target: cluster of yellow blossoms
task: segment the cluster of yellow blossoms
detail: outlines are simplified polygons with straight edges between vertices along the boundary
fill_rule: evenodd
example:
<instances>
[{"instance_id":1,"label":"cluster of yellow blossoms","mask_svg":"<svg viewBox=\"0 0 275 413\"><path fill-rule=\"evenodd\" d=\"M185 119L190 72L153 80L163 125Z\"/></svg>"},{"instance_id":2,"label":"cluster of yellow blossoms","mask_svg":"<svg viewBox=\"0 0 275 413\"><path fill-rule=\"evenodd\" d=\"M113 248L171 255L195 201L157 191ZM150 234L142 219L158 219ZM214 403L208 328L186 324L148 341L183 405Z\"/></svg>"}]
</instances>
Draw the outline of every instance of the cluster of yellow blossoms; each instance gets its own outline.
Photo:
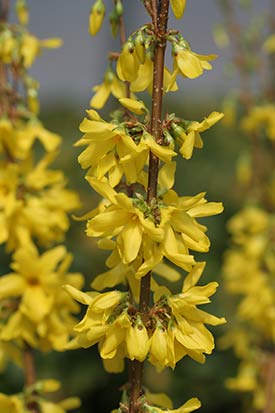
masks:
<instances>
[{"instance_id":1,"label":"cluster of yellow blossoms","mask_svg":"<svg viewBox=\"0 0 275 413\"><path fill-rule=\"evenodd\" d=\"M92 107L99 109L103 107L110 94L118 98L121 108L113 113L111 121L105 121L95 109L87 110L88 117L81 122L80 129L83 135L76 145L85 147L78 159L82 169L88 169L85 179L102 198L98 207L79 218L87 221L86 236L99 238L98 247L111 252L105 263L109 269L95 278L91 285L96 291L84 293L70 285L65 286L67 291L76 301L88 306L85 316L74 328L75 336L67 346L68 350L97 344L106 370L110 372L121 372L124 367L124 359L141 362L147 359L159 369L173 367L186 355L201 363L205 361L205 354L210 354L214 347L214 339L205 324L217 325L225 322L224 318L218 318L198 308L202 304L208 304L217 287L216 281L203 285L197 285L206 263L196 261L193 252L208 252L210 244L205 226L198 222L198 218L210 216L223 212L222 203L207 202L204 192L193 196L179 196L173 188L176 168L176 162L172 160L179 153L186 159L190 159L194 149L204 147L200 134L211 127L222 118L223 114L214 112L200 122L186 120L168 113L161 123L161 139L157 140L151 129L151 113L143 101L137 99L134 93L154 89L153 73L155 69L154 56L158 41L152 25L145 25L130 35L117 57L116 72L112 67L112 58L102 84L95 87L95 94L90 102ZM177 90L176 79L178 74L191 79L200 76L205 69L211 69L209 61L215 57L195 54L180 34L173 31L167 31L166 41L171 42L174 61L174 71L164 68L164 91ZM168 407L168 412L187 413L201 407L198 399L192 399L175 411L165 404L159 405L144 394L139 411L157 413ZM103 0L96 0L90 15L90 32L95 35L101 26L105 12ZM150 162L152 157L158 160L157 185L156 195L148 201ZM150 289L152 293L148 311L141 311L142 281L152 273ZM170 282L178 281L183 276L174 266L189 273L184 277L181 293L173 294L168 287ZM186 1L175 0L171 4L177 19L183 15ZM112 25L121 16L122 4L117 0L111 21ZM163 277L167 282L162 286L154 276ZM117 412L128 411L123 402ZM125 286L123 292L113 288L121 284ZM99 292L107 288L112 291Z\"/></svg>"},{"instance_id":2,"label":"cluster of yellow blossoms","mask_svg":"<svg viewBox=\"0 0 275 413\"><path fill-rule=\"evenodd\" d=\"M236 326L222 339L225 346L233 346L237 355L241 360L237 376L227 380L228 387L234 390L245 392L251 392L253 396L253 408L260 411L266 406L267 384L270 369L274 368L274 356L272 351L275 341L275 331L274 327L275 313L275 294L273 282L275 271L275 246L274 242L275 226L274 214L268 212L261 208L254 206L247 206L231 219L228 227L233 239L233 246L225 255L224 271L227 289L232 294L237 294L240 298L236 315Z\"/></svg>"},{"instance_id":3,"label":"cluster of yellow blossoms","mask_svg":"<svg viewBox=\"0 0 275 413\"><path fill-rule=\"evenodd\" d=\"M83 278L81 274L68 272L72 258L63 245L53 246L58 242L62 242L69 225L68 213L79 207L80 203L77 195L66 187L66 182L62 171L49 167L55 159L60 148L61 138L44 127L37 117L39 106L37 98L38 83L30 77L28 70L43 47L57 47L62 43L57 39L39 40L27 31L28 11L24 0L17 0L16 7L19 24L11 24L1 20L0 29L0 67L1 75L0 86L1 90L0 103L0 244L5 243L7 252L12 253L11 273L0 276L0 359L1 368L5 368L6 358L11 358L24 367L24 351L35 348L41 351L63 350L76 321L74 314L79 311L79 307L69 295L62 289L62 285L69 283L77 288L82 288ZM30 405L34 406L42 412L64 413L79 406L79 399L67 399L60 403L53 403L44 398L43 393L58 390L59 384L54 381L31 383L27 378L23 392L12 397L0 393L0 412L24 413L31 410Z\"/></svg>"},{"instance_id":4,"label":"cluster of yellow blossoms","mask_svg":"<svg viewBox=\"0 0 275 413\"><path fill-rule=\"evenodd\" d=\"M37 381L35 385L31 388L27 388L28 395L28 399L30 404L38 403L41 412L44 413L66 413L66 412L76 408L79 406L79 399L75 397L65 399L60 402L52 402L44 397L44 394L56 392L60 389L60 383L55 380L51 380L46 380ZM0 405L3 412L8 413L26 413L32 410L26 410L26 394L22 393L10 396L0 393Z\"/></svg>"},{"instance_id":5,"label":"cluster of yellow blossoms","mask_svg":"<svg viewBox=\"0 0 275 413\"><path fill-rule=\"evenodd\" d=\"M91 106L97 109L101 109L105 104L111 94L118 99L128 96L135 98L135 93L147 90L151 94L153 85L154 51L155 40L151 24L146 24L131 34L123 46L116 63L116 71L112 66L113 56L110 54L110 61L102 84L94 86L93 90L96 92L90 102ZM193 79L203 74L204 70L211 70L213 66L208 62L215 59L217 55L202 55L192 51L190 45L178 31L171 31L167 33L167 40L171 45L173 64L173 69L164 68L163 79L164 92L174 91L178 90L176 79L179 74L185 78ZM94 35L98 32L102 24L105 13L105 7L102 0L97 0L94 4L90 16L90 33ZM114 34L116 34L119 23L119 19L124 11L120 0L115 2L115 7L110 17L112 27L115 26ZM185 8L185 1L179 0L170 2L174 13L177 18L181 18ZM126 82L128 82L130 93L127 92Z\"/></svg>"},{"instance_id":6,"label":"cluster of yellow blossoms","mask_svg":"<svg viewBox=\"0 0 275 413\"><path fill-rule=\"evenodd\" d=\"M235 97L235 102L239 104L241 111L239 122L241 131L248 139L248 148L239 161L237 167L237 180L243 196L241 210L234 215L227 224L231 239L230 248L225 252L224 269L225 286L228 292L236 297L236 309L235 316L232 320L231 330L224 336L221 342L224 347L233 347L235 354L240 361L236 376L228 379L225 384L232 390L249 394L246 402L247 412L273 412L275 403L275 382L274 378L275 358L274 354L275 334L275 291L274 287L275 267L275 192L274 157L275 121L274 88L273 84L253 97L254 84L257 84L258 65L256 71L248 63L254 61L262 64L274 61L274 34L270 35L264 43L262 49L268 54L263 57L258 47L262 44L261 31L255 32L256 38L247 36L247 31L244 31L239 44L235 44L235 53L243 53L243 66L237 67L245 83L242 90ZM231 105L232 112L230 118L237 118L236 106ZM250 80L253 85L250 92L248 86ZM270 69L274 73L274 62ZM262 18L262 25L267 22ZM247 46L240 50L241 45Z\"/></svg>"},{"instance_id":7,"label":"cluster of yellow blossoms","mask_svg":"<svg viewBox=\"0 0 275 413\"><path fill-rule=\"evenodd\" d=\"M261 105L252 107L248 114L243 118L241 126L246 133L262 133L266 135L271 141L275 141L275 103L267 103Z\"/></svg>"},{"instance_id":8,"label":"cluster of yellow blossoms","mask_svg":"<svg viewBox=\"0 0 275 413\"><path fill-rule=\"evenodd\" d=\"M154 297L154 304L151 308L147 320L143 321L141 315L130 300L129 293L115 290L110 292L90 295L79 291L68 285L67 290L75 299L83 304L88 305L88 309L84 318L75 328L77 335L68 347L75 348L81 346L86 348L98 343L101 357L104 361L104 365L107 371L116 372L123 370L124 366L123 359L144 361L149 355L149 361L154 365L161 368L168 366L174 368L177 362L187 354L196 361L204 362L205 357L203 353L210 354L214 347L213 337L204 324L218 325L225 321L196 308L196 306L210 302L209 297L215 293L218 284L213 282L203 286L196 285L203 271L204 263L197 263L186 277L184 281L181 293L174 295L165 287L157 288Z\"/></svg>"}]
</instances>

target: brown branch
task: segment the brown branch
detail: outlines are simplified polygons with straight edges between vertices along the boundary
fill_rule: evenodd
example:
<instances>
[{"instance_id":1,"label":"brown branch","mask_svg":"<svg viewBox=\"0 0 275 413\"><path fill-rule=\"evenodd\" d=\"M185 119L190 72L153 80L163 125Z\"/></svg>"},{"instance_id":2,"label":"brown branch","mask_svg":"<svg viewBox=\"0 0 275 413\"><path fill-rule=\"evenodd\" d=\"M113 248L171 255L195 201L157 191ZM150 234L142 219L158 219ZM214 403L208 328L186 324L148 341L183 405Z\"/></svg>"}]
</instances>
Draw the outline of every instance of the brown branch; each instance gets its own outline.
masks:
<instances>
[{"instance_id":1,"label":"brown branch","mask_svg":"<svg viewBox=\"0 0 275 413\"><path fill-rule=\"evenodd\" d=\"M162 144L162 132L161 128L162 118L163 77L164 71L164 63L166 43L166 37L169 7L169 0L159 0L159 10L156 10L157 2L154 0L152 2L152 8L157 14L153 21L154 30L155 30L156 43L154 53L153 82L153 88L151 114L150 132L154 137L157 143ZM130 394L129 413L140 413L139 399L142 394L142 377L143 363L135 360L129 363L129 368ZM157 196L158 171L159 167L159 160L154 154L150 153L147 198L147 202L150 206L153 200L156 200ZM139 310L145 320L148 313L150 304L150 291L151 273L148 274L142 278L140 288Z\"/></svg>"},{"instance_id":2,"label":"brown branch","mask_svg":"<svg viewBox=\"0 0 275 413\"><path fill-rule=\"evenodd\" d=\"M35 362L34 358L33 349L29 344L25 343L25 347L23 351L23 363L25 379L25 386L28 392L28 388L34 385L36 381L36 377ZM32 393L26 395L26 402L25 400L27 411L31 413L40 413L41 411L38 403L35 399L36 394L35 391L30 392Z\"/></svg>"},{"instance_id":3,"label":"brown branch","mask_svg":"<svg viewBox=\"0 0 275 413\"><path fill-rule=\"evenodd\" d=\"M129 361L128 368L130 388L129 411L129 413L139 413L140 411L140 407L141 407L139 402L140 398L142 395L142 385L143 367L143 363L138 361L139 360L132 360L134 361Z\"/></svg>"},{"instance_id":4,"label":"brown branch","mask_svg":"<svg viewBox=\"0 0 275 413\"><path fill-rule=\"evenodd\" d=\"M157 32L158 28L158 13L157 0L151 0L152 17L152 21L155 32Z\"/></svg>"}]
</instances>

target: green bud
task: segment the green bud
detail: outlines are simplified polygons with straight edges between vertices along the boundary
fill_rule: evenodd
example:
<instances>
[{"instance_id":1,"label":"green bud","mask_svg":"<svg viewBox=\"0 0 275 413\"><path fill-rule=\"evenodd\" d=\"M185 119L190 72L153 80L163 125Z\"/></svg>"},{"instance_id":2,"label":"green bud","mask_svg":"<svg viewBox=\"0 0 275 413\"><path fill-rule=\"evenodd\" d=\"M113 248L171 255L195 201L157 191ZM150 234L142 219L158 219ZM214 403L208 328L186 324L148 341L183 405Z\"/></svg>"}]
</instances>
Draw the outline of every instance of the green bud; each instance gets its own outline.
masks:
<instances>
[{"instance_id":1,"label":"green bud","mask_svg":"<svg viewBox=\"0 0 275 413\"><path fill-rule=\"evenodd\" d=\"M121 0L117 0L115 7L115 10L118 17L122 16L123 14L123 6Z\"/></svg>"},{"instance_id":2,"label":"green bud","mask_svg":"<svg viewBox=\"0 0 275 413\"><path fill-rule=\"evenodd\" d=\"M176 138L180 138L181 137L183 132L184 132L184 129L177 124L176 123L172 123L171 125L171 129L172 135L173 136Z\"/></svg>"}]
</instances>

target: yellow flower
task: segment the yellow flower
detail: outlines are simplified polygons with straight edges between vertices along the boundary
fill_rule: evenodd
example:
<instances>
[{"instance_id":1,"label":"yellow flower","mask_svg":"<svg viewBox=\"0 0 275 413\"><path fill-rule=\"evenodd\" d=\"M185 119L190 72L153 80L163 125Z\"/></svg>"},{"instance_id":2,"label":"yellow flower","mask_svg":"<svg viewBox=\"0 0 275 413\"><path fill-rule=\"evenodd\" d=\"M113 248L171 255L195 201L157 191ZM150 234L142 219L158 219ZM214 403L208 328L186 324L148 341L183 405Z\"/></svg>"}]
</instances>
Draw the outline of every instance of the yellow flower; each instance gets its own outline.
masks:
<instances>
[{"instance_id":1,"label":"yellow flower","mask_svg":"<svg viewBox=\"0 0 275 413\"><path fill-rule=\"evenodd\" d=\"M100 85L95 86L93 89L96 93L90 101L90 106L100 110L105 104L110 95L111 94L118 99L122 98L126 96L126 88L124 83L118 79L114 73L110 70L107 70L104 77L104 82Z\"/></svg>"},{"instance_id":2,"label":"yellow flower","mask_svg":"<svg viewBox=\"0 0 275 413\"><path fill-rule=\"evenodd\" d=\"M189 249L201 252L208 251L210 243L205 233L206 228L198 223L194 218L213 215L222 212L223 208L222 203L207 203L203 193L196 196L179 198L171 189L163 197L164 206L161 204L158 227L154 222L153 216L148 215L148 218L144 216L144 211L135 206L135 199L128 198L125 194L115 192L107 182L89 178L90 184L105 198L111 202L97 217L93 212L92 217L87 224L87 235L94 237L116 237L116 241L110 248L116 256L120 258L125 265L134 264L135 277L138 279L144 276L162 261L164 256L175 264L190 272L192 266L195 262L193 256L189 254ZM115 268L100 278L105 280L108 275L114 275L114 285L133 273L133 269L126 267L121 268L119 260L115 259L110 266ZM171 202L175 205L170 207Z\"/></svg>"},{"instance_id":3,"label":"yellow flower","mask_svg":"<svg viewBox=\"0 0 275 413\"><path fill-rule=\"evenodd\" d=\"M75 336L71 342L65 348L72 349L82 347L86 348L98 343L101 358L105 360L112 360L118 357L121 361L125 356L124 343L126 339L127 330L131 328L131 321L127 311L128 304L127 299L127 293L123 293L118 291L113 291L101 294L96 293L91 295L80 291L70 286L65 286L66 291L76 300L88 306L85 316L74 328ZM119 361L118 365L119 371L122 366Z\"/></svg>"},{"instance_id":4,"label":"yellow flower","mask_svg":"<svg viewBox=\"0 0 275 413\"><path fill-rule=\"evenodd\" d=\"M13 34L11 30L7 29L5 30L1 30L0 39L0 57L1 61L5 64L9 64L12 62L13 58L13 53L14 51L17 47L17 41Z\"/></svg>"},{"instance_id":5,"label":"yellow flower","mask_svg":"<svg viewBox=\"0 0 275 413\"><path fill-rule=\"evenodd\" d=\"M137 150L137 146L131 138L123 131L118 129L114 124L106 122L99 117L95 116L97 115L95 111L86 111L91 118L91 120L85 118L80 125L81 132L84 132L84 136L74 145L79 146L88 145L88 147L82 152L78 158L79 162L84 169L95 165L107 154L115 149L119 156L122 157L129 153L133 152ZM99 145L99 142L104 142L104 145Z\"/></svg>"},{"instance_id":6,"label":"yellow flower","mask_svg":"<svg viewBox=\"0 0 275 413\"><path fill-rule=\"evenodd\" d=\"M150 54L146 54L144 63L138 65L137 73L135 78L130 84L130 90L133 92L139 92L143 91L147 89L149 93L152 93L153 75L153 62ZM164 70L164 92L173 91L177 91L178 87L176 83L176 79L174 78L173 74L170 73L169 69L165 67Z\"/></svg>"},{"instance_id":7,"label":"yellow flower","mask_svg":"<svg viewBox=\"0 0 275 413\"><path fill-rule=\"evenodd\" d=\"M203 148L203 142L201 138L200 133L205 131L212 127L216 123L224 116L223 113L216 112L212 112L209 116L200 122L195 121L190 123L187 127L185 131L181 129L178 137L179 142L180 146L180 152L184 158L189 159L192 157L194 147L199 148Z\"/></svg>"},{"instance_id":8,"label":"yellow flower","mask_svg":"<svg viewBox=\"0 0 275 413\"><path fill-rule=\"evenodd\" d=\"M105 6L102 0L96 0L93 6L92 7L89 18L89 31L91 35L96 35L100 29L102 25L105 14Z\"/></svg>"},{"instance_id":9,"label":"yellow flower","mask_svg":"<svg viewBox=\"0 0 275 413\"><path fill-rule=\"evenodd\" d=\"M109 181L112 187L118 184L124 173L128 184L136 182L138 175L146 164L149 157L149 153L151 152L160 158L163 162L170 162L171 158L177 154L166 146L162 146L156 143L153 136L143 129L137 134L138 143L134 141L135 136L130 135L125 127L105 122L95 111L91 110L88 114L92 120L85 118L80 125L80 130L85 133L82 138L74 145L79 146L87 145L87 148L79 155L78 160L81 165L84 169L91 167L86 178L90 184L90 178L95 177L100 180L107 174L109 175ZM100 144L104 141L104 145Z\"/></svg>"},{"instance_id":10,"label":"yellow flower","mask_svg":"<svg viewBox=\"0 0 275 413\"><path fill-rule=\"evenodd\" d=\"M170 364L168 360L169 356L169 349L168 342L169 338L168 335L168 331L164 328L160 322L157 323L157 324L154 332L151 339L150 350L150 355L151 363L153 360L154 364L161 365L162 365L168 362Z\"/></svg>"},{"instance_id":11,"label":"yellow flower","mask_svg":"<svg viewBox=\"0 0 275 413\"><path fill-rule=\"evenodd\" d=\"M67 398L59 402L53 402L48 400L44 397L44 393L49 393L57 391L60 387L60 383L55 380L42 380L33 384L34 394L27 390L25 394L21 393L9 396L2 393L0 393L0 408L3 413L26 413L26 404L30 399L36 401L40 409L41 413L66 413L66 412L79 407L81 404L80 399L76 397Z\"/></svg>"},{"instance_id":12,"label":"yellow flower","mask_svg":"<svg viewBox=\"0 0 275 413\"><path fill-rule=\"evenodd\" d=\"M56 38L52 38L41 40L38 39L32 35L28 33L24 33L21 40L20 45L20 55L22 59L23 64L25 68L29 68L33 63L35 59L40 53L42 48L56 48L61 47L62 43L61 39Z\"/></svg>"},{"instance_id":13,"label":"yellow flower","mask_svg":"<svg viewBox=\"0 0 275 413\"><path fill-rule=\"evenodd\" d=\"M117 247L123 263L127 264L136 259L140 250L142 244L143 234L147 234L151 238L160 241L163 236L163 231L155 227L154 223L148 218L144 218L144 215L142 211L134 206L131 200L124 193L114 194L110 191L105 194L111 201L110 194L114 199L114 204L106 208L104 212L96 216L87 222L87 236L100 237L117 236Z\"/></svg>"},{"instance_id":14,"label":"yellow flower","mask_svg":"<svg viewBox=\"0 0 275 413\"><path fill-rule=\"evenodd\" d=\"M137 78L139 66L140 65L138 57L133 44L132 42L128 40L123 46L122 50L119 56L117 63L117 73L120 80L125 81L132 82Z\"/></svg>"},{"instance_id":15,"label":"yellow flower","mask_svg":"<svg viewBox=\"0 0 275 413\"><path fill-rule=\"evenodd\" d=\"M201 403L197 398L194 398L190 399L185 403L183 405L176 409L172 409L168 408L162 409L158 407L154 406L150 406L149 404L145 404L146 411L150 413L161 413L165 412L170 413L189 413L201 407Z\"/></svg>"},{"instance_id":16,"label":"yellow flower","mask_svg":"<svg viewBox=\"0 0 275 413\"><path fill-rule=\"evenodd\" d=\"M171 399L164 393L152 393L147 390L149 389L145 389L145 398L147 403L149 402L150 405L152 405L166 408L168 409L172 409L173 407L173 405Z\"/></svg>"},{"instance_id":17,"label":"yellow flower","mask_svg":"<svg viewBox=\"0 0 275 413\"><path fill-rule=\"evenodd\" d=\"M33 244L27 244L15 252L11 268L15 271L0 278L0 300L8 299L15 303L14 311L8 319L7 323L2 329L0 333L3 340L9 340L22 338L31 345L37 345L37 340L41 339L41 345L47 350L52 347L60 350L67 340L74 320L70 314L78 311L78 307L70 297L60 289L65 282L69 282L77 287L81 287L83 283L83 278L81 274L67 274L67 270L72 258L66 252L64 246L59 246L52 249L39 256L37 249Z\"/></svg>"},{"instance_id":18,"label":"yellow flower","mask_svg":"<svg viewBox=\"0 0 275 413\"><path fill-rule=\"evenodd\" d=\"M9 396L2 393L0 393L0 410L6 413L24 413L24 405L23 400L19 399L21 398L17 396Z\"/></svg>"},{"instance_id":19,"label":"yellow flower","mask_svg":"<svg viewBox=\"0 0 275 413\"><path fill-rule=\"evenodd\" d=\"M119 101L120 104L132 112L138 115L143 115L149 112L145 105L143 101L129 98L120 98Z\"/></svg>"},{"instance_id":20,"label":"yellow flower","mask_svg":"<svg viewBox=\"0 0 275 413\"><path fill-rule=\"evenodd\" d=\"M7 249L12 250L20 245L30 241L30 238L35 237L42 245L46 245L52 241L62 240L64 232L68 229L69 223L67 212L71 211L79 206L79 199L75 193L64 188L65 184L64 176L61 171L48 170L48 164L53 161L55 154L52 153L47 155L38 162L36 166L33 165L33 161L31 157L20 163L9 163L7 166L5 162L0 163L0 220L1 224L0 237L0 242L7 242Z\"/></svg>"},{"instance_id":21,"label":"yellow flower","mask_svg":"<svg viewBox=\"0 0 275 413\"><path fill-rule=\"evenodd\" d=\"M174 70L181 73L185 77L192 79L196 78L202 75L204 70L211 70L212 67L209 61L216 59L217 55L201 55L194 52L190 49L190 47L185 45L185 47L178 45L174 45Z\"/></svg>"},{"instance_id":22,"label":"yellow flower","mask_svg":"<svg viewBox=\"0 0 275 413\"><path fill-rule=\"evenodd\" d=\"M260 133L263 129L267 136L271 141L275 141L275 104L264 104L266 105L257 106L253 107L246 116L242 119L241 126L243 130L247 133L255 133L256 131Z\"/></svg>"},{"instance_id":23,"label":"yellow flower","mask_svg":"<svg viewBox=\"0 0 275 413\"><path fill-rule=\"evenodd\" d=\"M0 150L13 158L22 160L30 156L30 152L37 139L41 143L47 152L52 152L56 150L60 144L61 140L60 136L45 129L41 123L37 121L22 122L21 120L11 122L9 119L3 118L0 121Z\"/></svg>"},{"instance_id":24,"label":"yellow flower","mask_svg":"<svg viewBox=\"0 0 275 413\"><path fill-rule=\"evenodd\" d=\"M171 0L171 4L173 12L176 18L178 18L178 19L182 17L184 13L186 5L186 0Z\"/></svg>"},{"instance_id":25,"label":"yellow flower","mask_svg":"<svg viewBox=\"0 0 275 413\"><path fill-rule=\"evenodd\" d=\"M138 319L133 326L127 329L126 337L126 341L127 355L130 360L134 360L135 359L141 362L145 360L149 349L150 343L146 327L144 325L141 319Z\"/></svg>"},{"instance_id":26,"label":"yellow flower","mask_svg":"<svg viewBox=\"0 0 275 413\"><path fill-rule=\"evenodd\" d=\"M272 34L266 39L263 45L263 49L268 53L271 54L275 52L275 34Z\"/></svg>"},{"instance_id":27,"label":"yellow flower","mask_svg":"<svg viewBox=\"0 0 275 413\"><path fill-rule=\"evenodd\" d=\"M29 20L29 15L27 6L25 0L17 0L16 3L16 13L20 24L25 25L27 25Z\"/></svg>"},{"instance_id":28,"label":"yellow flower","mask_svg":"<svg viewBox=\"0 0 275 413\"><path fill-rule=\"evenodd\" d=\"M186 271L190 271L192 266L195 262L193 256L189 254L189 249L201 252L207 252L210 245L209 238L205 235L206 227L198 223L194 218L209 216L223 212L223 207L221 203L208 203L204 197L204 192L193 197L178 197L174 190L167 191L162 200L164 205L160 209L161 218L159 226L164 232L164 236L160 244L157 245L152 241L148 239L144 241L144 251L143 262L136 274L137 278L143 277L157 265L161 261L164 256L170 261Z\"/></svg>"},{"instance_id":29,"label":"yellow flower","mask_svg":"<svg viewBox=\"0 0 275 413\"><path fill-rule=\"evenodd\" d=\"M195 306L210 302L209 297L215 293L218 284L213 282L201 287L196 285L204 269L205 263L197 263L187 276L184 281L181 294L168 295L167 298L161 297L159 301L155 305L155 318L157 317L157 324L151 340L149 361L153 364L159 367L169 366L174 368L177 361L187 355L199 362L204 362L205 357L203 353L210 354L214 347L214 340L211 333L207 329L204 324L219 325L225 322L225 318L218 318L199 309ZM162 316L158 317L158 308L166 310L162 311Z\"/></svg>"}]
</instances>

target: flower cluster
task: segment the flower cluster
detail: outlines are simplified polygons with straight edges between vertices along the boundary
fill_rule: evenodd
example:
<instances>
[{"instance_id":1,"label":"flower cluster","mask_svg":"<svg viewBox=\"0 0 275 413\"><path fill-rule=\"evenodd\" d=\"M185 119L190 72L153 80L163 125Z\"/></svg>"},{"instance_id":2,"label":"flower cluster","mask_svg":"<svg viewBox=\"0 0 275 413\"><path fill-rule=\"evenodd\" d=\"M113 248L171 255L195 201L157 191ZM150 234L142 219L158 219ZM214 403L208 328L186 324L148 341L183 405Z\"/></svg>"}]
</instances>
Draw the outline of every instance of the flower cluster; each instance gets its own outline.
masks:
<instances>
[{"instance_id":1,"label":"flower cluster","mask_svg":"<svg viewBox=\"0 0 275 413\"><path fill-rule=\"evenodd\" d=\"M94 108L87 110L88 117L79 125L83 135L75 146L85 147L78 158L81 167L88 170L85 177L89 184L102 198L98 206L78 219L87 220L86 233L88 237L98 238L98 247L110 252L106 261L107 271L96 276L91 285L95 291L83 292L71 285L65 287L66 291L77 301L88 307L84 318L74 327L74 336L68 345L68 349L98 345L99 353L106 370L110 372L123 371L125 358L132 365L147 360L159 369L167 367L175 368L177 362L187 356L203 364L206 355L211 353L214 347L214 338L205 325L216 325L224 323L226 319L216 317L200 309L199 306L210 302L210 297L216 292L217 282L211 282L205 285L197 285L206 263L196 261L196 252L204 253L209 250L210 242L206 234L207 227L199 222L200 218L222 213L223 207L221 203L207 201L203 192L192 196L179 196L174 188L176 165L174 158L179 154L186 159L190 159L195 148L203 148L201 133L210 128L224 116L220 113L213 112L201 121L192 121L167 113L162 120L160 110L155 110L163 93L177 90L176 80L178 75L193 79L203 74L204 70L212 69L209 61L213 59L213 55L205 56L194 53L179 32L165 29L160 35L154 15L151 23L133 32L121 47L121 53L110 53L110 63L102 84L95 87L96 93L90 102L92 107L101 109L111 93L117 98L120 106L107 122ZM130 381L125 403L123 400L117 412L132 411L161 412L163 407L172 412L190 412L200 407L200 402L194 398L176 410L148 399L145 390L139 389L139 398L132 401ZM90 34L97 33L102 23L105 12L104 4L101 0L95 2L91 12L90 23ZM174 66L172 71L155 61L166 43L171 43ZM121 1L117 1L110 17L112 29L120 24L123 10ZM185 0L175 0L170 3L176 18L182 17L185 7ZM134 95L145 90L153 94L152 109ZM168 284L183 278L182 289L178 294L172 293ZM165 285L159 284L158 275L166 280ZM146 2L147 11L153 15L150 5ZM168 13L168 2L163 14ZM118 289L118 285L124 285L123 290ZM116 68L111 66L116 60Z\"/></svg>"},{"instance_id":2,"label":"flower cluster","mask_svg":"<svg viewBox=\"0 0 275 413\"><path fill-rule=\"evenodd\" d=\"M68 282L77 287L81 287L83 283L81 274L67 272L72 258L61 245L46 251L40 256L34 244L28 244L23 248L16 249L11 267L15 271L0 278L0 298L3 310L6 308L5 322L0 333L0 340L9 341L15 340L20 343L27 343L33 347L42 350L63 350L69 334L75 321L71 314L79 311L78 307L61 288L63 284Z\"/></svg>"},{"instance_id":3,"label":"flower cluster","mask_svg":"<svg viewBox=\"0 0 275 413\"><path fill-rule=\"evenodd\" d=\"M39 404L41 413L65 413L80 406L80 402L79 399L75 397L65 399L60 402L53 402L45 398L44 394L50 393L58 391L60 387L60 383L55 380L47 379L49 380L43 380L36 382L36 384L30 388L26 389L27 397L27 403L29 406L33 406L35 402ZM3 412L22 413L26 413L26 403L25 405L26 394L22 393L17 394L8 396L0 392L0 407Z\"/></svg>"},{"instance_id":4,"label":"flower cluster","mask_svg":"<svg viewBox=\"0 0 275 413\"><path fill-rule=\"evenodd\" d=\"M242 80L241 89L228 98L226 104L229 113L228 120L238 120L241 133L247 140L247 144L237 164L237 179L238 187L242 191L241 208L228 222L231 243L225 255L223 272L227 291L236 298L236 310L231 329L221 340L223 347L233 347L237 357L240 361L236 376L226 380L227 387L235 391L249 393L247 400L247 407L250 412L272 411L274 407L274 354L275 332L274 328L275 310L275 294L274 285L275 263L274 178L274 140L275 136L274 109L274 81L262 88L259 65L267 69L265 76L269 79L269 70L274 73L274 42L273 27L268 37L265 32L269 29L264 17L259 24L256 31L254 17L246 28L238 31L238 14L234 12L234 7L228 1L224 2L227 22L229 11L231 23L228 27L229 38L232 42L235 56L242 56L234 62ZM232 28L234 24L235 29L233 34ZM236 39L236 32L240 34ZM246 6L252 8L252 4Z\"/></svg>"},{"instance_id":5,"label":"flower cluster","mask_svg":"<svg viewBox=\"0 0 275 413\"><path fill-rule=\"evenodd\" d=\"M108 371L120 371L123 367L123 359L143 361L148 357L151 363L160 368L168 366L174 368L177 361L188 355L196 361L203 362L205 358L203 353L210 354L215 346L212 334L206 329L205 324L217 325L224 323L224 319L213 316L197 308L197 305L209 303L209 297L215 293L217 286L216 281L203 286L197 286L196 284L202 274L205 263L197 263L184 280L182 290L179 294L173 294L167 290L165 295L162 287L157 287L154 296L154 303L144 321L141 315L133 305L128 293L116 290L100 294L90 295L77 290L69 285L65 288L77 301L89 306L84 318L74 329L77 335L67 348L88 347L98 343L100 355L104 361L104 365Z\"/></svg>"},{"instance_id":6,"label":"flower cluster","mask_svg":"<svg viewBox=\"0 0 275 413\"><path fill-rule=\"evenodd\" d=\"M224 272L227 290L231 293L240 296L236 314L237 320L237 326L223 338L223 345L227 347L232 345L241 361L237 377L226 380L228 387L235 390L253 393L253 407L261 410L266 404L265 383L267 378L268 364L272 363L272 352L266 351L265 346L272 348L275 342L274 320L275 314L275 293L272 281L275 269L275 249L274 240L275 226L274 215L261 208L253 206L247 206L230 219L228 227L233 241L233 247L225 253Z\"/></svg>"},{"instance_id":7,"label":"flower cluster","mask_svg":"<svg viewBox=\"0 0 275 413\"><path fill-rule=\"evenodd\" d=\"M68 213L79 207L80 203L76 193L66 188L66 181L62 171L50 168L60 149L61 137L45 128L38 118L39 104L37 97L38 82L30 77L28 70L44 47L58 47L62 42L58 39L39 40L29 32L26 26L28 21L28 10L25 0L16 0L16 11L19 23L11 24L6 19L1 17L0 33L0 78L0 213L0 244L5 244L7 253L12 253L11 273L0 276L0 364L2 370L10 358L25 369L25 387L24 392L13 396L0 395L0 411L22 413L27 411L56 412L65 412L78 406L79 402L67 400L57 404L43 399L40 393L44 391L39 383L35 383L35 375L27 372L35 371L32 349L43 351L56 350L63 351L76 320L74 315L81 309L62 289L62 285L68 283L80 289L83 284L82 274L68 272L72 257L63 245L55 245L64 240L64 235L69 227ZM1 6L1 14L9 3ZM26 351L31 356L25 357Z\"/></svg>"}]
</instances>

